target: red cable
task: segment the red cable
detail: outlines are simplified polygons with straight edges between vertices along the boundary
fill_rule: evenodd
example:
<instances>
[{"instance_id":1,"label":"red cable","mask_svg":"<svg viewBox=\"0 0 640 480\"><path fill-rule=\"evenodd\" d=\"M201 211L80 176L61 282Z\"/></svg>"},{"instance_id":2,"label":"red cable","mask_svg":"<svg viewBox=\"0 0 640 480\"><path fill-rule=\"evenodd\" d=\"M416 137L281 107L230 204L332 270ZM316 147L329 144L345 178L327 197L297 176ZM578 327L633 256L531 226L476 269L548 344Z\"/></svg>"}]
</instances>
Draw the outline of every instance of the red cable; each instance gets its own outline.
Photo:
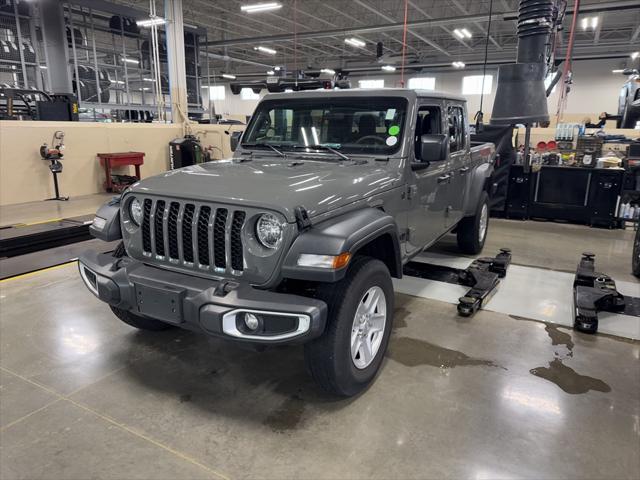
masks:
<instances>
[{"instance_id":1,"label":"red cable","mask_svg":"<svg viewBox=\"0 0 640 480\"><path fill-rule=\"evenodd\" d=\"M402 46L402 57L401 78L401 82L400 80L401 88L405 86L404 78L405 66L406 43L407 33L408 7L408 0L405 0L404 13L403 37Z\"/></svg>"},{"instance_id":2,"label":"red cable","mask_svg":"<svg viewBox=\"0 0 640 480\"><path fill-rule=\"evenodd\" d=\"M298 42L297 37L297 0L294 0L294 7L293 5L294 10L293 15L294 13L294 65L295 85L298 86L298 72L297 49Z\"/></svg>"},{"instance_id":3,"label":"red cable","mask_svg":"<svg viewBox=\"0 0 640 480\"><path fill-rule=\"evenodd\" d=\"M561 80L563 84L563 89L559 99L556 117L556 122L560 121L565 105L568 92L567 91L567 85L565 84L571 65L572 52L579 8L580 0L574 0L574 10L566 56L565 57L565 63Z\"/></svg>"}]
</instances>

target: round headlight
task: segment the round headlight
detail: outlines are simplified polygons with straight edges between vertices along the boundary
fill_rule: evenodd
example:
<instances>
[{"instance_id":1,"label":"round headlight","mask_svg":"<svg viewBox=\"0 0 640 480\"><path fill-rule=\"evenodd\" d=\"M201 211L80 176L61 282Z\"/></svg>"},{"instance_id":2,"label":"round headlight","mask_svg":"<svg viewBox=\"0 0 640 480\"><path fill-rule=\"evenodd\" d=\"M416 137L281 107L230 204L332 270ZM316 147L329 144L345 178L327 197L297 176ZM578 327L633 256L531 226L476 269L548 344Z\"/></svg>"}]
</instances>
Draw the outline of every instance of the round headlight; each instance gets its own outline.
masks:
<instances>
[{"instance_id":1,"label":"round headlight","mask_svg":"<svg viewBox=\"0 0 640 480\"><path fill-rule=\"evenodd\" d=\"M261 244L270 249L276 249L279 245L282 239L283 233L283 227L280 221L272 214L263 214L258 220L256 224L256 235Z\"/></svg>"},{"instance_id":2,"label":"round headlight","mask_svg":"<svg viewBox=\"0 0 640 480\"><path fill-rule=\"evenodd\" d=\"M129 203L129 209L130 217L136 226L140 226L142 222L143 216L143 209L142 204L136 197Z\"/></svg>"}]
</instances>

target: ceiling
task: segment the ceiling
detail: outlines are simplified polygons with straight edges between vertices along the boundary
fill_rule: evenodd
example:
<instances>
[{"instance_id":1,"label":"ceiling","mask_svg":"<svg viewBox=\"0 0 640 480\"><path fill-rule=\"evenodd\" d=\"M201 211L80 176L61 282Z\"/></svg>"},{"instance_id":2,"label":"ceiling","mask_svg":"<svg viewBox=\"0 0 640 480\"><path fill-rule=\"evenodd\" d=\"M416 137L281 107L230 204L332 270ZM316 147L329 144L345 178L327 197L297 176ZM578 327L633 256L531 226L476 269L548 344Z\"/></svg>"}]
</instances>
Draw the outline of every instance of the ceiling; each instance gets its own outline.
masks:
<instances>
[{"instance_id":1,"label":"ceiling","mask_svg":"<svg viewBox=\"0 0 640 480\"><path fill-rule=\"evenodd\" d=\"M217 72L264 75L271 66L279 65L288 70L330 68L344 68L379 69L381 63L400 65L402 55L405 0L279 0L283 7L275 11L249 14L240 11L240 6L267 0L227 0L220 2L205 0L182 0L185 23L206 28L209 42L210 67ZM450 66L453 61L463 61L468 65L483 62L490 0L407 0L407 21L419 23L406 32L406 65ZM581 0L573 55L578 58L619 56L622 64L632 50L640 50L640 3L633 0L610 1ZM518 5L518 0L493 0L493 16L488 47L489 62L509 62L514 60L517 46L515 13ZM562 57L567 46L572 16L567 14L557 56ZM148 10L149 0L117 0L117 3L129 5L144 10ZM582 17L598 16L598 25L583 31L580 22ZM453 33L454 28L466 28L473 34L470 39L459 40ZM354 37L367 42L363 49L345 44L344 39ZM260 52L253 48L259 45L276 50L275 56ZM384 55L381 60L376 58L376 45L382 41ZM158 11L162 10L162 0L157 0ZM569 10L574 3L569 0Z\"/></svg>"}]
</instances>

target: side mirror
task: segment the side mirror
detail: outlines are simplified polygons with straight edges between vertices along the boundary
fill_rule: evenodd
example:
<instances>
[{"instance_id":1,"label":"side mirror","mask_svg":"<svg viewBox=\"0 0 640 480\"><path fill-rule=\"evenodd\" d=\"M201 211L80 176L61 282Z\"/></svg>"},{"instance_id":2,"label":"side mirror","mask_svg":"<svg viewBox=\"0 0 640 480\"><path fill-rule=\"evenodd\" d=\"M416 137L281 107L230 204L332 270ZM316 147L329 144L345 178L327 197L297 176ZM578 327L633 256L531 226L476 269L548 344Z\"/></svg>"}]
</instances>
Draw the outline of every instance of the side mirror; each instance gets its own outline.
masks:
<instances>
[{"instance_id":1,"label":"side mirror","mask_svg":"<svg viewBox=\"0 0 640 480\"><path fill-rule=\"evenodd\" d=\"M235 151L236 150L238 146L243 132L241 131L237 131L233 132L225 131L226 135L230 135L230 145L231 151Z\"/></svg>"},{"instance_id":2,"label":"side mirror","mask_svg":"<svg viewBox=\"0 0 640 480\"><path fill-rule=\"evenodd\" d=\"M422 163L429 162L434 162L446 160L448 155L449 140L446 134L423 134L420 139L421 159Z\"/></svg>"}]
</instances>

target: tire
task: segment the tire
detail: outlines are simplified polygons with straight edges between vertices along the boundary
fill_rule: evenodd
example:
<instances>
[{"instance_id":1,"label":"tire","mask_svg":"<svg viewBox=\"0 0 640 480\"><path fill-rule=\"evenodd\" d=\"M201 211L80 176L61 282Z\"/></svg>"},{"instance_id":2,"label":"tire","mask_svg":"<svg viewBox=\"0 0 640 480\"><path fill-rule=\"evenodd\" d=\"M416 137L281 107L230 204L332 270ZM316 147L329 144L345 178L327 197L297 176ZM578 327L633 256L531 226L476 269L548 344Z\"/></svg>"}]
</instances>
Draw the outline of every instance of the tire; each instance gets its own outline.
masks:
<instances>
[{"instance_id":1,"label":"tire","mask_svg":"<svg viewBox=\"0 0 640 480\"><path fill-rule=\"evenodd\" d=\"M640 278L640 227L636 232L633 251L632 256L632 271L635 276Z\"/></svg>"},{"instance_id":2,"label":"tire","mask_svg":"<svg viewBox=\"0 0 640 480\"><path fill-rule=\"evenodd\" d=\"M156 320L134 314L129 311L118 308L110 305L112 312L123 322L131 326L142 330L155 331L160 331L174 328L172 325ZM126 251L124 246L124 242L120 242L112 253L113 258L121 258L126 256Z\"/></svg>"},{"instance_id":3,"label":"tire","mask_svg":"<svg viewBox=\"0 0 640 480\"><path fill-rule=\"evenodd\" d=\"M129 311L118 308L110 305L112 312L122 321L127 324L140 330L155 331L163 331L174 327L174 326L160 321L134 314Z\"/></svg>"},{"instance_id":4,"label":"tire","mask_svg":"<svg viewBox=\"0 0 640 480\"><path fill-rule=\"evenodd\" d=\"M328 318L325 333L319 338L305 344L305 362L308 370L315 381L322 389L331 394L346 397L358 394L370 385L380 368L387 348L392 326L394 307L394 291L389 270L382 261L363 256L355 258L344 279L334 284L324 284L317 289L316 296L328 304ZM365 301L380 298L377 308L371 309L370 314L384 316L370 321L376 323L379 329L367 321L360 323L361 316L355 317L360 304L365 311ZM369 351L374 354L367 357L362 355L365 350L365 343L371 347ZM352 344L355 340L356 344L356 354L352 356Z\"/></svg>"},{"instance_id":5,"label":"tire","mask_svg":"<svg viewBox=\"0 0 640 480\"><path fill-rule=\"evenodd\" d=\"M476 212L473 216L463 218L457 226L457 241L459 249L464 253L469 254L477 254L481 252L485 243L488 230L489 220L489 211L488 194L483 192L478 203ZM481 224L485 224L483 229Z\"/></svg>"}]
</instances>

